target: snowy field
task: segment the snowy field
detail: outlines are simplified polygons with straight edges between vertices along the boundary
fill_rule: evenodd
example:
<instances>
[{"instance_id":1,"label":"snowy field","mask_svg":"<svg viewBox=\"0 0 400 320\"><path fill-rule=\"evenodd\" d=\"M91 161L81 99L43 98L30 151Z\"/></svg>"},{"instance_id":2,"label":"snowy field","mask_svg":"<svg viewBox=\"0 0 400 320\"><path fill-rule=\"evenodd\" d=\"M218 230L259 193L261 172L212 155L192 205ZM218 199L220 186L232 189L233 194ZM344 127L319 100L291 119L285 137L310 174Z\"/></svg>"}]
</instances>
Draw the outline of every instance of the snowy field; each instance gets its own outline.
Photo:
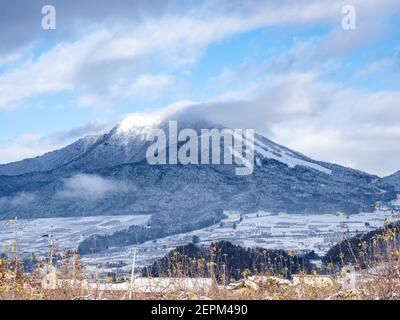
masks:
<instances>
[{"instance_id":1,"label":"snowy field","mask_svg":"<svg viewBox=\"0 0 400 320\"><path fill-rule=\"evenodd\" d=\"M119 248L109 249L106 253L84 256L84 260L87 264L105 271L115 270L116 266L120 266L126 273L129 268L134 248L138 250L136 263L139 267L145 266L168 253L172 248L192 242L193 235L198 235L202 244L208 244L213 241L224 240L247 247L259 247L297 251L315 250L318 254L323 255L333 245L345 237L351 237L360 232L367 232L383 226L385 219L392 221L400 220L399 215L394 215L389 211L376 211L372 213L360 213L349 217L323 214L319 215L286 214L286 213L275 214L260 212L242 215L237 212L225 212L227 218L217 225L187 233L171 236L155 241L149 241L139 245L130 246L123 249Z\"/></svg>"},{"instance_id":2,"label":"snowy field","mask_svg":"<svg viewBox=\"0 0 400 320\"><path fill-rule=\"evenodd\" d=\"M84 217L34 219L19 220L10 224L5 221L0 221L0 244L15 243L16 236L22 252L44 253L48 247L48 239L42 236L50 234L54 235L54 242L63 250L76 248L79 242L85 238L93 234L108 234L125 229L132 225L142 225L147 223L151 215L126 215L122 216L106 216Z\"/></svg>"}]
</instances>

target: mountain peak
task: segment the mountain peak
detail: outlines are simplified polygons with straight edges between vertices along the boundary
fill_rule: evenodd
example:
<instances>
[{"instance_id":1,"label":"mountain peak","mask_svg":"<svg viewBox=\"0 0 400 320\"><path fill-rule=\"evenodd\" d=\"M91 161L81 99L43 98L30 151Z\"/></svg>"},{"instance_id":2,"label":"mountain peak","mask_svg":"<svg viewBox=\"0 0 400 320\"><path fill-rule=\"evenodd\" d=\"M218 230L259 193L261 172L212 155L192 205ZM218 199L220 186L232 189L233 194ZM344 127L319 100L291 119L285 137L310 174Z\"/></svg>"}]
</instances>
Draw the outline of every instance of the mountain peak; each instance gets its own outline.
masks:
<instances>
[{"instance_id":1,"label":"mountain peak","mask_svg":"<svg viewBox=\"0 0 400 320\"><path fill-rule=\"evenodd\" d=\"M121 135L127 135L142 136L143 138L153 130L159 126L161 121L158 117L154 115L139 114L135 113L137 114L132 114L126 117L118 124L116 128L116 132Z\"/></svg>"}]
</instances>

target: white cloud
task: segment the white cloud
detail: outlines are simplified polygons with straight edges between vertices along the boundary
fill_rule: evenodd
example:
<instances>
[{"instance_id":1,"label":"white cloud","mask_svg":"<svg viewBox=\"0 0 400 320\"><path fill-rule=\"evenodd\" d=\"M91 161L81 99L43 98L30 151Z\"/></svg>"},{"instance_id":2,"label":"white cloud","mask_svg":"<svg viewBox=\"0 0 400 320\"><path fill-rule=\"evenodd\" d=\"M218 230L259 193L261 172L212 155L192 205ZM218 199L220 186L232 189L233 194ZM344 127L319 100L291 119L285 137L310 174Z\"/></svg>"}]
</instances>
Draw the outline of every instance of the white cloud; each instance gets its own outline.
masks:
<instances>
[{"instance_id":1,"label":"white cloud","mask_svg":"<svg viewBox=\"0 0 400 320\"><path fill-rule=\"evenodd\" d=\"M208 102L195 104L179 110L171 110L163 116L176 117L183 119L205 119L234 128L251 128L261 132L268 129L274 123L300 117L311 116L315 111L315 101L318 97L313 96L311 89L315 91L316 89L311 86L316 75L313 73L295 73L284 76L267 77L262 83L250 87L241 91L229 92L213 98ZM310 92L304 89L309 86Z\"/></svg>"},{"instance_id":2,"label":"white cloud","mask_svg":"<svg viewBox=\"0 0 400 320\"><path fill-rule=\"evenodd\" d=\"M126 183L117 181L109 178L105 178L97 175L82 174L78 174L64 180L64 184L63 189L59 191L55 196L66 199L79 199L94 200L102 198L110 194L118 192L125 192L129 189Z\"/></svg>"},{"instance_id":3,"label":"white cloud","mask_svg":"<svg viewBox=\"0 0 400 320\"><path fill-rule=\"evenodd\" d=\"M5 145L0 147L0 163L4 164L7 163L37 156L49 151L56 149L62 146L62 143L55 143L49 140L46 136L39 134L24 134L15 138Z\"/></svg>"},{"instance_id":4,"label":"white cloud","mask_svg":"<svg viewBox=\"0 0 400 320\"><path fill-rule=\"evenodd\" d=\"M95 92L81 97L78 104L83 107L94 106L114 106L118 101L127 99L144 100L152 100L162 95L162 94L173 86L175 80L174 76L166 74L158 74L154 75L148 74L143 74L135 78L133 82L127 82L115 83L105 92Z\"/></svg>"},{"instance_id":5,"label":"white cloud","mask_svg":"<svg viewBox=\"0 0 400 320\"><path fill-rule=\"evenodd\" d=\"M18 52L15 52L8 54L4 56L0 57L0 66L9 64L17 61L22 57L22 53Z\"/></svg>"},{"instance_id":6,"label":"white cloud","mask_svg":"<svg viewBox=\"0 0 400 320\"><path fill-rule=\"evenodd\" d=\"M69 91L74 89L74 80L79 70L80 64L84 63L86 57L100 40L104 40L107 35L101 32L92 35L80 41L69 43L63 43L44 53L36 61L27 61L21 66L11 71L0 76L0 110L6 108L10 107L24 99L34 96L42 94L65 91Z\"/></svg>"},{"instance_id":7,"label":"white cloud","mask_svg":"<svg viewBox=\"0 0 400 320\"><path fill-rule=\"evenodd\" d=\"M0 200L0 206L7 207L13 207L26 205L34 201L36 197L33 193L22 192L12 197L1 197Z\"/></svg>"},{"instance_id":8,"label":"white cloud","mask_svg":"<svg viewBox=\"0 0 400 320\"><path fill-rule=\"evenodd\" d=\"M71 91L81 97L81 103L85 105L97 99L99 92L108 92L112 95L130 85L126 80L133 74L138 74L142 66L156 64L169 68L195 62L209 44L216 42L235 34L266 26L273 26L323 24L340 24L343 1L332 2L310 1L267 1L255 1L248 3L240 2L233 6L228 2L217 6L210 1L185 12L180 16L164 16L158 19L143 20L131 24L123 19L106 29L100 25L95 33L84 34L77 41L65 41L45 52L35 60L27 61L23 64L0 76L0 109L8 108L17 104L24 99L47 93ZM384 2L378 1L353 0L353 4L365 19L385 14L400 7L398 1L390 0ZM121 78L123 85L115 85ZM113 80L108 76L113 71ZM364 32L363 37L369 37Z\"/></svg>"},{"instance_id":9,"label":"white cloud","mask_svg":"<svg viewBox=\"0 0 400 320\"><path fill-rule=\"evenodd\" d=\"M229 10L223 9L228 3L213 5L208 2L204 5L194 9L182 16L167 16L162 19L154 20L148 20L138 25L129 26L125 25L115 28L115 34L110 42L102 42L92 59L97 62L111 61L117 59L137 59L146 55L155 55L162 58L170 65L177 65L195 62L199 56L208 45L221 40L234 34L241 33L263 27L269 27L321 25L332 25L336 31L331 33L324 46L327 54L333 49L343 51L347 45L355 46L367 41L376 32L371 22L367 22L371 17L375 18L389 13L396 9L400 9L400 5L394 0L389 0L384 3L374 0L355 0L351 4L355 6L360 17L361 24L355 32L344 32L340 29L342 16L341 10L346 1L324 2L316 0L304 0L302 1L255 1L234 3Z\"/></svg>"},{"instance_id":10,"label":"white cloud","mask_svg":"<svg viewBox=\"0 0 400 320\"><path fill-rule=\"evenodd\" d=\"M355 74L355 76L360 78L367 77L373 75L375 76L380 73L384 72L384 74L387 78L388 73L392 72L397 75L400 68L400 51L397 51L393 54L384 56L374 60L359 69Z\"/></svg>"},{"instance_id":11,"label":"white cloud","mask_svg":"<svg viewBox=\"0 0 400 320\"><path fill-rule=\"evenodd\" d=\"M333 86L325 92L313 92L323 98L320 104L315 104L315 110L319 110L312 116L275 123L272 127L273 138L285 145L317 159L341 164L379 175L387 175L399 170L400 166L397 160L400 150L400 116L397 102L400 98L400 92L392 91L369 92L358 90L351 90Z\"/></svg>"}]
</instances>

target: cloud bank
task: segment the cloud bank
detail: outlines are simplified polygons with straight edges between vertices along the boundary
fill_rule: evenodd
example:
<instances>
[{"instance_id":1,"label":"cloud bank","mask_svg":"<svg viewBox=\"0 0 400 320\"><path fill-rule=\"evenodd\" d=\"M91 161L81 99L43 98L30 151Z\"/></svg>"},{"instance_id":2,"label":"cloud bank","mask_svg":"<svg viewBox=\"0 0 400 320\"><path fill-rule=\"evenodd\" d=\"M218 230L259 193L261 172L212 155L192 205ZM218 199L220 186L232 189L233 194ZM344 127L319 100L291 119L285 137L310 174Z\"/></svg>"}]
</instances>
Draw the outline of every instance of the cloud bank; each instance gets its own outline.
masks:
<instances>
[{"instance_id":1,"label":"cloud bank","mask_svg":"<svg viewBox=\"0 0 400 320\"><path fill-rule=\"evenodd\" d=\"M0 206L3 207L14 207L26 205L34 201L36 198L35 194L31 193L23 192L11 197L0 197Z\"/></svg>"},{"instance_id":2,"label":"cloud bank","mask_svg":"<svg viewBox=\"0 0 400 320\"><path fill-rule=\"evenodd\" d=\"M91 200L91 201L103 198L111 194L115 193L128 192L128 187L126 183L117 181L112 179L102 177L97 175L82 174L78 174L64 180L64 184L63 189L58 192L56 196L63 199L78 199Z\"/></svg>"}]
</instances>

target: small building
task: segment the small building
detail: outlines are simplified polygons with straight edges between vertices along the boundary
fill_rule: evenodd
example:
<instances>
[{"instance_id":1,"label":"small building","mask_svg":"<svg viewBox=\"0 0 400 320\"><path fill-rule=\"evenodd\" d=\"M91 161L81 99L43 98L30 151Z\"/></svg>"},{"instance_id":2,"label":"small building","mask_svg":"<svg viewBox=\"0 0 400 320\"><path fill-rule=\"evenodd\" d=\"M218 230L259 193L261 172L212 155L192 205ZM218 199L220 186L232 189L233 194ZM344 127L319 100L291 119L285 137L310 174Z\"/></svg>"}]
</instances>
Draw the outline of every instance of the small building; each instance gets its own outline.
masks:
<instances>
[{"instance_id":1,"label":"small building","mask_svg":"<svg viewBox=\"0 0 400 320\"><path fill-rule=\"evenodd\" d=\"M355 291L357 287L357 285L361 277L360 273L356 271L354 267L350 265L349 265L342 268L341 272L342 278L338 281L342 284L343 289L351 291Z\"/></svg>"},{"instance_id":2,"label":"small building","mask_svg":"<svg viewBox=\"0 0 400 320\"><path fill-rule=\"evenodd\" d=\"M95 282L63 280L58 281L58 287L79 286L88 290L113 291L129 291L137 293L164 293L178 291L209 290L215 283L213 279L209 278L134 278L132 284L128 281L119 283Z\"/></svg>"},{"instance_id":3,"label":"small building","mask_svg":"<svg viewBox=\"0 0 400 320\"><path fill-rule=\"evenodd\" d=\"M48 267L48 273L43 276L41 281L41 285L42 289L48 290L52 290L56 289L58 285L57 274L56 269L53 267Z\"/></svg>"}]
</instances>

